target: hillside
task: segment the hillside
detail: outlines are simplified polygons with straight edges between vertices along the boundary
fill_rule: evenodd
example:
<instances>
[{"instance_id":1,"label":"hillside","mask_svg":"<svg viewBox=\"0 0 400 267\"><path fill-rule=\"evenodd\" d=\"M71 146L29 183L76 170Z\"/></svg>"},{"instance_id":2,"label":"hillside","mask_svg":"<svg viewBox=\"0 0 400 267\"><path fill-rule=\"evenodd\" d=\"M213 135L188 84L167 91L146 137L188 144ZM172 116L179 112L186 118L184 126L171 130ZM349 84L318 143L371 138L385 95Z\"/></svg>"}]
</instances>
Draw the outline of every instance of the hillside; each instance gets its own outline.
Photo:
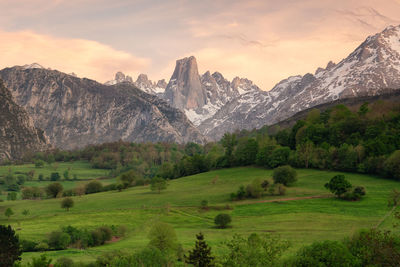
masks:
<instances>
[{"instance_id":1,"label":"hillside","mask_svg":"<svg viewBox=\"0 0 400 267\"><path fill-rule=\"evenodd\" d=\"M10 160L19 159L23 156L23 154L29 151L39 151L47 149L48 147L47 141L43 131L34 127L32 120L24 109L15 103L10 91L5 87L2 80L0 78L0 161L6 159Z\"/></svg>"},{"instance_id":2,"label":"hillside","mask_svg":"<svg viewBox=\"0 0 400 267\"><path fill-rule=\"evenodd\" d=\"M378 179L372 176L355 174L345 174L351 183L365 186L368 195L359 202L348 202L333 198L323 186L336 172L309 170L298 170L299 174L298 181L293 187L289 187L286 196L267 196L259 200L229 201L229 195L241 185L245 185L257 178L271 180L271 170L252 168L234 168L210 172L169 181L169 187L160 194L150 191L148 187L139 186L121 192L115 191L73 197L76 205L68 212L60 208L60 199L54 199L38 201L24 200L0 203L0 211L2 215L6 207L11 207L16 214L8 220L4 217L0 217L0 223L9 223L15 228L22 239L37 241L44 239L49 232L68 225L93 228L103 225L126 225L129 231L126 237L117 242L84 250L70 249L62 251L49 251L45 253L53 258L65 256L86 262L92 261L103 252L122 249L137 250L146 245L148 241L147 234L152 225L159 221L167 222L173 226L177 233L178 239L186 250L193 246L195 234L202 231L216 256L223 252L220 247L221 242L231 238L234 233L246 235L254 232L259 233L268 232L290 241L292 245L287 255L294 253L301 246L315 241L328 239L339 240L359 229L376 226L390 209L387 205L387 197L392 188L399 188L399 183L394 181ZM233 221L232 228L225 230L213 228L213 217L222 212L231 214ZM200 211L199 206L202 200L207 200L210 207L222 207L218 210ZM379 229L392 229L392 217L379 224ZM23 257L24 261L39 253L24 253ZM22 210L29 208L29 216L22 215ZM307 199L300 199L309 196L320 196L323 198ZM227 210L222 209L227 203L231 208ZM263 203L264 199L277 201Z\"/></svg>"}]
</instances>

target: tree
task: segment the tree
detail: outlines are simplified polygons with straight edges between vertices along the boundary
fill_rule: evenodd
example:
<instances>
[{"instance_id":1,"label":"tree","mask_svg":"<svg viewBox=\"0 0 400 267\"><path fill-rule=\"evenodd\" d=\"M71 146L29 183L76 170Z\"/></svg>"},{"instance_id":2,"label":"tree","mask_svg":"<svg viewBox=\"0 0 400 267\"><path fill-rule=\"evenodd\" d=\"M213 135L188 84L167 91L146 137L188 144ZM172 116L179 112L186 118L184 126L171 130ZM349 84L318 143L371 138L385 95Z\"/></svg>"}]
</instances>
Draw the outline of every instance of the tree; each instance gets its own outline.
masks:
<instances>
[{"instance_id":1,"label":"tree","mask_svg":"<svg viewBox=\"0 0 400 267\"><path fill-rule=\"evenodd\" d=\"M11 208L7 208L4 214L5 214L5 215L9 220L10 216L14 215L14 213Z\"/></svg>"},{"instance_id":2,"label":"tree","mask_svg":"<svg viewBox=\"0 0 400 267\"><path fill-rule=\"evenodd\" d=\"M68 168L67 170L64 171L63 175L65 180L68 180L70 175L69 172Z\"/></svg>"},{"instance_id":3,"label":"tree","mask_svg":"<svg viewBox=\"0 0 400 267\"><path fill-rule=\"evenodd\" d=\"M214 223L215 223L217 227L222 229L227 228L229 224L230 224L232 220L230 215L228 214L221 214L223 213L219 214L214 218Z\"/></svg>"},{"instance_id":4,"label":"tree","mask_svg":"<svg viewBox=\"0 0 400 267\"><path fill-rule=\"evenodd\" d=\"M343 194L347 192L352 186L347 180L346 180L344 175L336 175L328 182L330 183L326 183L325 186L328 189L333 193L339 198L341 198Z\"/></svg>"},{"instance_id":5,"label":"tree","mask_svg":"<svg viewBox=\"0 0 400 267\"><path fill-rule=\"evenodd\" d=\"M13 263L17 261L21 260L20 256L22 252L20 248L20 244L18 236L16 235L14 230L12 229L10 225L6 226L4 225L0 225L0 266L13 266Z\"/></svg>"},{"instance_id":6,"label":"tree","mask_svg":"<svg viewBox=\"0 0 400 267\"><path fill-rule=\"evenodd\" d=\"M55 198L63 191L63 187L60 183L56 182L48 185L45 190L47 195L50 197Z\"/></svg>"},{"instance_id":7,"label":"tree","mask_svg":"<svg viewBox=\"0 0 400 267\"><path fill-rule=\"evenodd\" d=\"M44 161L39 159L40 160L35 161L35 168L42 168L44 166L45 162Z\"/></svg>"},{"instance_id":8,"label":"tree","mask_svg":"<svg viewBox=\"0 0 400 267\"><path fill-rule=\"evenodd\" d=\"M7 200L11 201L15 201L17 198L17 193L15 192L9 192L7 195Z\"/></svg>"},{"instance_id":9,"label":"tree","mask_svg":"<svg viewBox=\"0 0 400 267\"><path fill-rule=\"evenodd\" d=\"M299 267L308 266L331 267L343 267L360 266L359 262L357 258L351 254L345 245L337 241L325 241L323 242L316 242L309 246L305 247L298 252L294 262L293 266Z\"/></svg>"},{"instance_id":10,"label":"tree","mask_svg":"<svg viewBox=\"0 0 400 267\"><path fill-rule=\"evenodd\" d=\"M148 236L150 240L149 245L149 246L154 247L158 249L163 252L174 251L177 247L177 237L175 231L171 225L161 222L157 222L151 229Z\"/></svg>"},{"instance_id":11,"label":"tree","mask_svg":"<svg viewBox=\"0 0 400 267\"><path fill-rule=\"evenodd\" d=\"M158 191L159 194L162 191L160 190L165 190L167 187L167 183L165 179L158 177L156 177L151 180L151 188L150 186L151 191Z\"/></svg>"},{"instance_id":12,"label":"tree","mask_svg":"<svg viewBox=\"0 0 400 267\"><path fill-rule=\"evenodd\" d=\"M51 172L50 180L53 181L57 181L61 179L59 178L61 178L59 173L57 172L53 172L52 174Z\"/></svg>"},{"instance_id":13,"label":"tree","mask_svg":"<svg viewBox=\"0 0 400 267\"><path fill-rule=\"evenodd\" d=\"M130 172L127 172L121 175L120 178L121 182L125 189L126 188L127 188L132 185L133 182L135 178L135 173L132 171L128 171Z\"/></svg>"},{"instance_id":14,"label":"tree","mask_svg":"<svg viewBox=\"0 0 400 267\"><path fill-rule=\"evenodd\" d=\"M227 162L228 166L232 166L233 162L233 152L235 147L237 143L236 134L225 133L221 140L222 145L225 149L225 155Z\"/></svg>"},{"instance_id":15,"label":"tree","mask_svg":"<svg viewBox=\"0 0 400 267\"><path fill-rule=\"evenodd\" d=\"M274 169L273 173L273 177L274 183L278 183L282 184L286 186L290 185L297 181L297 173L295 169L288 165L284 165L286 166L281 166L279 167Z\"/></svg>"},{"instance_id":16,"label":"tree","mask_svg":"<svg viewBox=\"0 0 400 267\"><path fill-rule=\"evenodd\" d=\"M70 244L71 240L71 239L70 235L61 231L54 231L49 234L48 243L49 246L55 249L62 250L66 248Z\"/></svg>"},{"instance_id":17,"label":"tree","mask_svg":"<svg viewBox=\"0 0 400 267\"><path fill-rule=\"evenodd\" d=\"M247 238L234 234L233 239L222 244L227 247L227 252L222 258L222 266L233 267L250 266L254 267L277 266L277 262L281 256L283 252L287 250L289 246L289 243L271 235L258 235L254 233Z\"/></svg>"},{"instance_id":18,"label":"tree","mask_svg":"<svg viewBox=\"0 0 400 267\"><path fill-rule=\"evenodd\" d=\"M213 262L214 258L211 254L211 249L204 240L204 236L200 231L200 233L196 235L197 241L196 241L194 249L191 251L189 251L189 255L187 258L185 255L185 261L186 263L194 265L196 267L210 267L214 266Z\"/></svg>"},{"instance_id":19,"label":"tree","mask_svg":"<svg viewBox=\"0 0 400 267\"><path fill-rule=\"evenodd\" d=\"M85 188L85 192L86 194L90 194L94 193L101 192L103 188L102 184L98 181L95 180L88 183Z\"/></svg>"},{"instance_id":20,"label":"tree","mask_svg":"<svg viewBox=\"0 0 400 267\"><path fill-rule=\"evenodd\" d=\"M400 150L396 150L396 151L392 153L390 157L385 161L384 166L385 171L387 176L394 179L399 180L400 180Z\"/></svg>"},{"instance_id":21,"label":"tree","mask_svg":"<svg viewBox=\"0 0 400 267\"><path fill-rule=\"evenodd\" d=\"M63 199L61 203L61 208L63 208L67 210L67 211L74 206L74 202L72 198L68 197L67 197Z\"/></svg>"},{"instance_id":22,"label":"tree","mask_svg":"<svg viewBox=\"0 0 400 267\"><path fill-rule=\"evenodd\" d=\"M33 257L32 259L32 262L30 263L28 263L28 267L46 267L51 265L52 260L47 258L48 257L44 254L43 254L36 258L37 257Z\"/></svg>"}]
</instances>

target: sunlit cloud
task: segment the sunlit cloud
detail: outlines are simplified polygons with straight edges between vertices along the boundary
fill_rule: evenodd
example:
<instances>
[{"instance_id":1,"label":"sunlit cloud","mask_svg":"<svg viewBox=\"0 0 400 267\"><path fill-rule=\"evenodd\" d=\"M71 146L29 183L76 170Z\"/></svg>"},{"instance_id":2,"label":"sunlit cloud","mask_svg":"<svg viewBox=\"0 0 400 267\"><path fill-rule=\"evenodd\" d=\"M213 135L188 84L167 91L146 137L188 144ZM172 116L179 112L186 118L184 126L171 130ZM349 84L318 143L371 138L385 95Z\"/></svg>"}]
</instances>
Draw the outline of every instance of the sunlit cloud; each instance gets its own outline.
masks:
<instances>
[{"instance_id":1,"label":"sunlit cloud","mask_svg":"<svg viewBox=\"0 0 400 267\"><path fill-rule=\"evenodd\" d=\"M56 38L49 36L39 34L29 31L15 32L11 32L0 31L0 52L1 58L0 67L4 68L8 66L19 65L36 62L46 67L69 73L73 72L80 76L95 79L103 82L112 77L111 75L117 71L123 69L131 73L137 73L147 69L150 64L150 59L138 57L126 52L116 50L111 47L98 42L80 39L74 39Z\"/></svg>"}]
</instances>

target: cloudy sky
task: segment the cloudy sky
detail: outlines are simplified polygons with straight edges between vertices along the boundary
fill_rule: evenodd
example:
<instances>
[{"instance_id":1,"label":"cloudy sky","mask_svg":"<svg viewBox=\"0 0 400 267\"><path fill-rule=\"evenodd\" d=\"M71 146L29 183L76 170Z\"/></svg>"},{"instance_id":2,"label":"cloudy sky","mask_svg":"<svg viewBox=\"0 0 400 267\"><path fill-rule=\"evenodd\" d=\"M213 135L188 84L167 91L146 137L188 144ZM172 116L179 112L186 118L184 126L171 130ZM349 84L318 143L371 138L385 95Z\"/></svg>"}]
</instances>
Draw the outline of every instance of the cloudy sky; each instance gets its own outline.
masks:
<instances>
[{"instance_id":1,"label":"cloudy sky","mask_svg":"<svg viewBox=\"0 0 400 267\"><path fill-rule=\"evenodd\" d=\"M168 80L172 74L176 59L192 55L197 58L200 72L218 71L231 80L235 76L250 78L264 90L270 90L274 84L289 76L314 72L317 67L326 65L329 60L338 62L356 48L367 36L383 30L386 26L400 24L400 0L200 0L11 0L0 0L0 68L37 62L44 66L104 82L112 78L117 70L135 77L140 73L147 73L152 80L164 78Z\"/></svg>"}]
</instances>

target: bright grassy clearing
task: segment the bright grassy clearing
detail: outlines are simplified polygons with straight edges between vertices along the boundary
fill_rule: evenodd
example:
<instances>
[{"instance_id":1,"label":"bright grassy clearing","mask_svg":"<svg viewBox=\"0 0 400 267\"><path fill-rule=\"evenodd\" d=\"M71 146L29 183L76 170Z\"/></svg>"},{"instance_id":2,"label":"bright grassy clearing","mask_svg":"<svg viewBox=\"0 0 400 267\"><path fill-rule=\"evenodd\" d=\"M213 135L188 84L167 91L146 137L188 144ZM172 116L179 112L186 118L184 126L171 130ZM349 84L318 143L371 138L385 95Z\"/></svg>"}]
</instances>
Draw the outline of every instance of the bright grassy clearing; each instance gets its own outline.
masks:
<instances>
[{"instance_id":1,"label":"bright grassy clearing","mask_svg":"<svg viewBox=\"0 0 400 267\"><path fill-rule=\"evenodd\" d=\"M62 178L64 172L69 169L70 177L72 179L74 174L78 175L77 176L78 180L84 180L107 176L110 170L100 169L93 169L89 162L81 161L76 161L74 162L57 162L50 164L45 163L42 168L35 168L35 164L13 165L0 166L0 176L6 175L11 171L14 175L18 175L16 172L26 173L32 170L34 171L34 180L38 179L39 174L43 174L45 178L46 177L50 177L51 173L58 172Z\"/></svg>"},{"instance_id":2,"label":"bright grassy clearing","mask_svg":"<svg viewBox=\"0 0 400 267\"><path fill-rule=\"evenodd\" d=\"M175 228L179 240L186 250L194 245L195 234L201 231L205 234L206 240L217 254L221 252L220 242L230 238L235 233L247 235L254 232L263 233L267 232L279 235L293 243L289 255L303 245L314 241L328 239L339 240L362 228L374 227L390 209L387 205L387 199L391 190L400 187L400 183L360 174L344 174L353 185L361 185L366 188L367 196L359 202L348 202L330 198L310 199L264 203L254 200L231 202L229 198L230 193L235 192L240 185L246 185L256 178L271 179L272 171L254 168L234 168L209 172L170 181L168 189L160 194L150 192L149 187L135 187L122 192L111 191L74 198L75 206L69 213L61 209L59 199L36 201L20 201L0 203L0 223L13 225L22 239L40 241L46 238L46 234L62 226L71 225L78 227L96 227L100 225L126 225L130 231L126 238L118 242L85 250L70 249L63 251L46 252L48 255L55 258L65 256L84 261L93 261L101 252L122 249L132 250L141 248L148 243L147 234L153 223L159 220L170 223ZM262 200L321 195L329 194L323 185L338 172L332 172L312 170L298 170L299 180L293 187L288 188L286 196L280 197L264 197ZM222 230L214 228L213 219L220 212L230 213L233 219L232 228ZM221 206L228 204L232 206L233 210L218 211L214 210L203 212L198 209L201 200L208 200L210 206L216 205ZM8 221L3 215L5 207L11 207L16 214ZM380 227L392 228L391 216ZM27 259L39 253L23 253L23 259ZM28 208L31 213L24 218L22 211ZM168 212L166 207L167 203L170 207Z\"/></svg>"}]
</instances>

